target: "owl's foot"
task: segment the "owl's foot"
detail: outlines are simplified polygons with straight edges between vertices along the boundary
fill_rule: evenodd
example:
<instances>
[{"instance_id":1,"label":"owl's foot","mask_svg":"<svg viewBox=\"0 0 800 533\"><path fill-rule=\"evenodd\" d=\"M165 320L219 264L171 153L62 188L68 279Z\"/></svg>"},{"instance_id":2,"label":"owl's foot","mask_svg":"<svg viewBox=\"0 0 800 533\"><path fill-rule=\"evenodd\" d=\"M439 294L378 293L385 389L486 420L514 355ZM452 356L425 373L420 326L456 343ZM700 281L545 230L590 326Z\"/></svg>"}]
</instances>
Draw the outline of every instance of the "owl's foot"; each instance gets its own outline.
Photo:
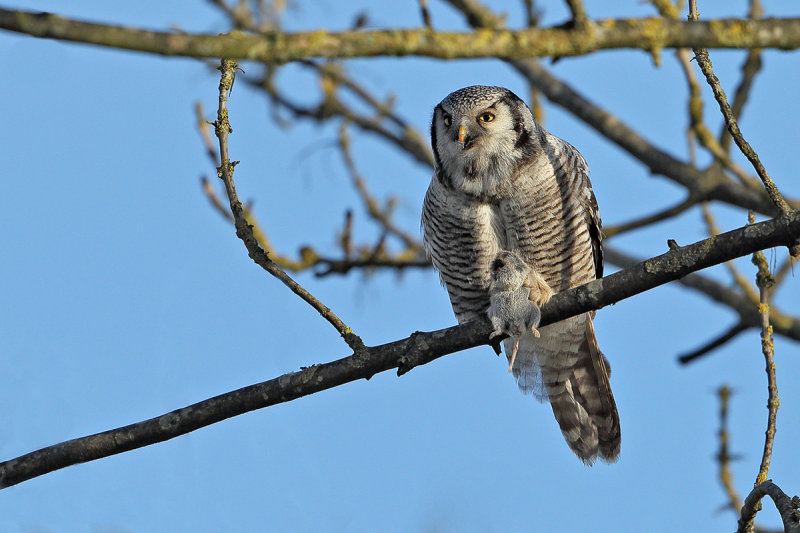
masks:
<instances>
[{"instance_id":1,"label":"owl's foot","mask_svg":"<svg viewBox=\"0 0 800 533\"><path fill-rule=\"evenodd\" d=\"M537 307L541 308L550 298L554 293L554 292L539 273L533 270L529 274L524 285L530 289L530 293L529 298Z\"/></svg>"}]
</instances>

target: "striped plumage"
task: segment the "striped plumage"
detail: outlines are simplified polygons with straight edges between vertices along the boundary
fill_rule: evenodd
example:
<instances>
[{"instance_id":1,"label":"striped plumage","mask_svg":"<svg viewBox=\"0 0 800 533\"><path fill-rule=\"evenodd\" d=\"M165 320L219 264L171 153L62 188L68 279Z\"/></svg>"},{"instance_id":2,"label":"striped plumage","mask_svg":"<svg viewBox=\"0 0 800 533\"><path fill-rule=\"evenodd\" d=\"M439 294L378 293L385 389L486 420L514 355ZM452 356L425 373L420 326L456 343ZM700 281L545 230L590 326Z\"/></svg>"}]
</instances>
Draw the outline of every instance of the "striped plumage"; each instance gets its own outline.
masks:
<instances>
[{"instance_id":1,"label":"striped plumage","mask_svg":"<svg viewBox=\"0 0 800 533\"><path fill-rule=\"evenodd\" d=\"M530 299L537 305L543 304L551 295L602 276L601 221L583 157L569 144L543 130L522 100L505 88L474 86L454 92L435 107L431 131L436 168L423 205L422 222L424 244L446 288L459 323L485 315L489 304L490 264L500 250L516 251L532 269L525 284L530 290ZM608 380L609 366L598 347L592 323L593 312L540 328L541 338L528 333L520 338L513 372L522 391L550 401L554 415L570 448L588 465L598 456L612 462L619 455L620 433L618 414ZM505 341L505 354L510 355L514 340Z\"/></svg>"}]
</instances>

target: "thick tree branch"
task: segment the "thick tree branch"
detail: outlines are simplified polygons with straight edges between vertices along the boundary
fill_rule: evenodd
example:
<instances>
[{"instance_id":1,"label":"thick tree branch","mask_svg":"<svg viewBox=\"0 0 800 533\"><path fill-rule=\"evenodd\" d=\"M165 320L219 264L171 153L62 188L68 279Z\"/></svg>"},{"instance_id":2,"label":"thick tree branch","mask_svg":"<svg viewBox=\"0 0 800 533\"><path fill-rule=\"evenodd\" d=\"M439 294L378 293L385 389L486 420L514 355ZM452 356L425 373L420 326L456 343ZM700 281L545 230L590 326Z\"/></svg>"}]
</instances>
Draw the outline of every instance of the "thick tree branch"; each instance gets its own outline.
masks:
<instances>
[{"instance_id":1,"label":"thick tree branch","mask_svg":"<svg viewBox=\"0 0 800 533\"><path fill-rule=\"evenodd\" d=\"M221 35L162 32L72 20L58 15L0 8L0 28L33 36L164 55L203 58L227 58L275 63L291 62L312 57L341 58L391 56L421 56L445 59L490 57L512 59L552 56L576 56L607 49L633 49L652 50L688 47L749 49L754 48L797 49L800 45L800 19L794 18L764 20L724 19L694 23L663 18L626 19L587 21L571 29L557 28L530 28L522 30L491 30L466 33L434 32L429 29L329 32L325 30L293 33L271 32L255 35L237 31Z\"/></svg>"},{"instance_id":2,"label":"thick tree branch","mask_svg":"<svg viewBox=\"0 0 800 533\"><path fill-rule=\"evenodd\" d=\"M679 279L678 283L706 295L712 300L726 306L738 314L740 322L750 328L760 328L761 319L758 309L757 303L752 301L749 297L699 273L692 273ZM781 312L773 305L770 311L770 320L773 326L774 332L793 340L800 342L800 321L796 318ZM607 262L626 269L640 263L640 259L629 256L613 248L605 248L604 257Z\"/></svg>"},{"instance_id":3,"label":"thick tree branch","mask_svg":"<svg viewBox=\"0 0 800 533\"><path fill-rule=\"evenodd\" d=\"M67 466L98 459L174 438L225 419L258 409L289 401L359 379L368 379L377 373L396 368L400 374L450 353L490 343L491 324L486 319L432 332L416 332L407 338L364 350L339 360L302 369L271 380L224 394L143 422L61 443L0 463L0 487L7 487ZM767 248L785 245L800 236L800 212L787 216L748 226L684 247L680 247L609 276L557 294L542 307L542 326L592 310L600 308L685 276L691 272Z\"/></svg>"},{"instance_id":4,"label":"thick tree branch","mask_svg":"<svg viewBox=\"0 0 800 533\"><path fill-rule=\"evenodd\" d=\"M759 504L763 496L771 496L781 516L785 533L800 533L800 522L797 509L800 505L800 500L797 496L790 498L776 485L770 481L766 481L757 485L746 498L742 508L738 526L737 533L752 533L754 528L754 521L756 514L761 508Z\"/></svg>"}]
</instances>

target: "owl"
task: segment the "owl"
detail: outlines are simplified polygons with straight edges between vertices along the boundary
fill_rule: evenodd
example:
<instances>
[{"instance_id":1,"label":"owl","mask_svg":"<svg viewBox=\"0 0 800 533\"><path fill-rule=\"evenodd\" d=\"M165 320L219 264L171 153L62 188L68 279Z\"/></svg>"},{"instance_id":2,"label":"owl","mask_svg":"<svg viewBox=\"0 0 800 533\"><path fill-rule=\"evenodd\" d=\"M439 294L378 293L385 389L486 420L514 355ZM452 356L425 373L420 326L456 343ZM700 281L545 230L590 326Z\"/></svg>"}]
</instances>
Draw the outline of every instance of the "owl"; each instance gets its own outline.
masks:
<instances>
[{"instance_id":1,"label":"owl","mask_svg":"<svg viewBox=\"0 0 800 533\"><path fill-rule=\"evenodd\" d=\"M490 339L502 334L506 334L514 339L514 345L509 357L509 373L512 372L519 344L519 338L523 335L532 334L536 337L541 336L536 328L541 318L541 311L530 299L530 289L524 285L531 270L530 266L515 252L507 251L500 251L490 266L491 280L489 289L490 293L490 305L487 313L495 329L490 335Z\"/></svg>"},{"instance_id":2,"label":"owl","mask_svg":"<svg viewBox=\"0 0 800 533\"><path fill-rule=\"evenodd\" d=\"M470 86L451 93L435 107L431 127L435 171L423 202L422 225L424 245L447 290L459 324L486 316L490 306L492 263L501 251L513 252L530 267L523 283L533 304L539 308L554 294L603 276L601 220L583 156L570 144L544 130L521 99L506 88L487 86ZM520 389L542 401L548 400L567 444L584 463L591 464L599 457L608 462L616 460L621 446L619 417L609 382L610 367L599 348L592 322L594 313L587 313L539 328L540 337L530 334L504 340L505 354L511 360L515 342L519 343L511 369Z\"/></svg>"}]
</instances>

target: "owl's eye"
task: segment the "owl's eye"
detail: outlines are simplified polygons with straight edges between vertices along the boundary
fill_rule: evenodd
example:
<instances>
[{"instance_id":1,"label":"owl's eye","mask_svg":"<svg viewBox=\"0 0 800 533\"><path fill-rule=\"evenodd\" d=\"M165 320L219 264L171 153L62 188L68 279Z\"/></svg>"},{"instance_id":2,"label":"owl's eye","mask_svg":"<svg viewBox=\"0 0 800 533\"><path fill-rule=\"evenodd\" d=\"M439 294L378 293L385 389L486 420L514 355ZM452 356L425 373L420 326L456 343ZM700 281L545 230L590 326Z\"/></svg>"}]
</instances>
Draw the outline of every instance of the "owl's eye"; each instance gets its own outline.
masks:
<instances>
[{"instance_id":1,"label":"owl's eye","mask_svg":"<svg viewBox=\"0 0 800 533\"><path fill-rule=\"evenodd\" d=\"M452 123L452 117L449 115L445 114L443 118L444 125L447 127L449 127Z\"/></svg>"},{"instance_id":2,"label":"owl's eye","mask_svg":"<svg viewBox=\"0 0 800 533\"><path fill-rule=\"evenodd\" d=\"M489 112L485 112L479 116L479 121L482 122L487 123L492 121L495 117L495 115Z\"/></svg>"}]
</instances>

